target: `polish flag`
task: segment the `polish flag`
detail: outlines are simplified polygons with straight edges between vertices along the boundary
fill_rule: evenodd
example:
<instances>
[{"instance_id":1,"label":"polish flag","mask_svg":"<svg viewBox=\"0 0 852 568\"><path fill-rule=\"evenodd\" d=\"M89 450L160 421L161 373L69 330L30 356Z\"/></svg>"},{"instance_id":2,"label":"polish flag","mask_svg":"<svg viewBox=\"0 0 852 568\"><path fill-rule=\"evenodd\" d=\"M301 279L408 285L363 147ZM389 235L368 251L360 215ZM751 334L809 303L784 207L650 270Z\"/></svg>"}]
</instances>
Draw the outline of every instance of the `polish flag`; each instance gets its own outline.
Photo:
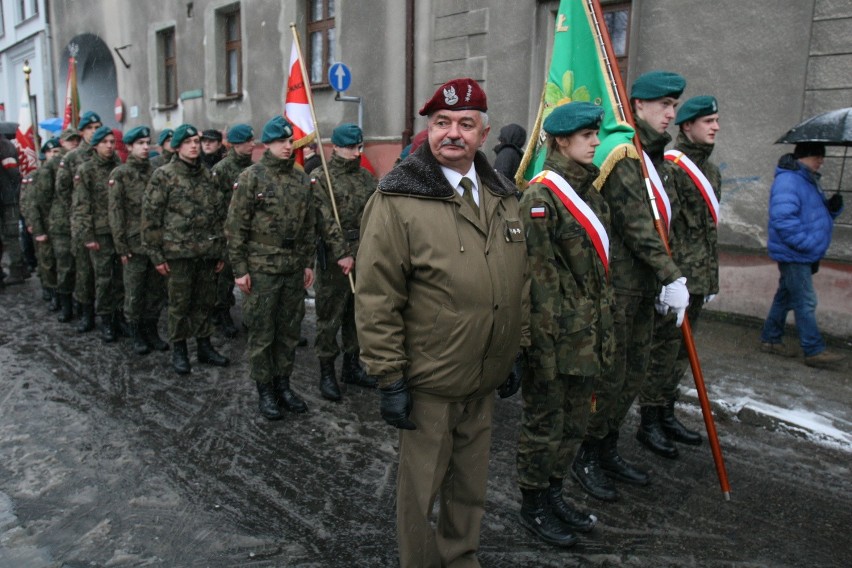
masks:
<instances>
[{"instance_id":1,"label":"polish flag","mask_svg":"<svg viewBox=\"0 0 852 568\"><path fill-rule=\"evenodd\" d=\"M310 108L308 90L310 86L305 81L295 39L294 39L291 50L288 81L286 85L285 106L285 117L293 127L294 146L298 163L304 164L304 153L303 148L314 140L315 126L313 122Z\"/></svg>"},{"instance_id":2,"label":"polish flag","mask_svg":"<svg viewBox=\"0 0 852 568\"><path fill-rule=\"evenodd\" d=\"M37 153L34 142L32 118L27 92L25 87L19 108L18 126L15 138L15 144L18 149L18 164L19 170L22 176L26 176L29 172L34 171L38 166Z\"/></svg>"}]
</instances>

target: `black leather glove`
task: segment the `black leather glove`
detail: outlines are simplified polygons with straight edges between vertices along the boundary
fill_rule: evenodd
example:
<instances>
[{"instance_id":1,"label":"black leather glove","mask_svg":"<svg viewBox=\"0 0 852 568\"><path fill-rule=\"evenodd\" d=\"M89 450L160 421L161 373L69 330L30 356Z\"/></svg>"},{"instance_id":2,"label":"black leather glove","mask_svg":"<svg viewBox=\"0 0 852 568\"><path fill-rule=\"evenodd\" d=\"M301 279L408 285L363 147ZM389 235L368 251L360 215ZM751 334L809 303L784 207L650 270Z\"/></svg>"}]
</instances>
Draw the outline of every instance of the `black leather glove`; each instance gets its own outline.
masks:
<instances>
[{"instance_id":1,"label":"black leather glove","mask_svg":"<svg viewBox=\"0 0 852 568\"><path fill-rule=\"evenodd\" d=\"M827 204L828 209L831 213L835 213L839 211L843 208L843 197L840 193L836 193L828 199Z\"/></svg>"},{"instance_id":2,"label":"black leather glove","mask_svg":"<svg viewBox=\"0 0 852 568\"><path fill-rule=\"evenodd\" d=\"M412 409L412 405L411 396L406 386L404 379L400 379L390 385L379 389L380 395L380 413L382 417L389 425L402 429L415 430L416 426L408 417Z\"/></svg>"},{"instance_id":3,"label":"black leather glove","mask_svg":"<svg viewBox=\"0 0 852 568\"><path fill-rule=\"evenodd\" d=\"M497 390L499 396L504 399L513 396L520 388L522 379L526 373L528 368L528 354L526 349L522 349L516 356L512 368L507 379Z\"/></svg>"}]
</instances>

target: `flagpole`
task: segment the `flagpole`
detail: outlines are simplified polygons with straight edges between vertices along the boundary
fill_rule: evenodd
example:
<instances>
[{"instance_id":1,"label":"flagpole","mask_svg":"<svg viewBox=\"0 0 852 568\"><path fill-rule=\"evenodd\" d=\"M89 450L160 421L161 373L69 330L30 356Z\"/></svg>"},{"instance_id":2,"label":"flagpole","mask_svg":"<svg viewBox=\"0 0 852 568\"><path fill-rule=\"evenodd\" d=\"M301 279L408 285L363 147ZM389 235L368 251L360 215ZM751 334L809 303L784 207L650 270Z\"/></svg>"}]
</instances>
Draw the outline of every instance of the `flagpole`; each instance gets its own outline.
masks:
<instances>
[{"instance_id":1,"label":"flagpole","mask_svg":"<svg viewBox=\"0 0 852 568\"><path fill-rule=\"evenodd\" d=\"M730 486L709 400L688 317L684 315L681 330L693 374L711 449L724 498L730 501ZM612 64L615 59L607 27L601 25L603 15L598 0L586 0L592 12L596 34L603 50L604 61L610 80L616 87L615 92L622 118L635 127L635 121L630 108L623 103L627 100L626 92L620 73ZM668 254L671 255L668 239L656 203L656 199L652 191L650 177L643 157L644 153L638 131L634 134L634 143L636 147L654 219L654 224Z\"/></svg>"},{"instance_id":2,"label":"flagpole","mask_svg":"<svg viewBox=\"0 0 852 568\"><path fill-rule=\"evenodd\" d=\"M545 82L542 88L542 92L535 122L525 150L514 178L515 185L525 190L528 185L525 179L524 174L536 151L543 121L543 116L545 105L545 99L547 79L545 77Z\"/></svg>"},{"instance_id":3,"label":"flagpole","mask_svg":"<svg viewBox=\"0 0 852 568\"><path fill-rule=\"evenodd\" d=\"M32 127L33 133L33 140L34 144L37 157L41 147L38 132L37 113L37 109L35 109L32 100L30 84L30 76L32 69L29 65L29 61L25 59L24 65L22 70L25 76L27 103L30 115L30 119L33 125Z\"/></svg>"},{"instance_id":4,"label":"flagpole","mask_svg":"<svg viewBox=\"0 0 852 568\"><path fill-rule=\"evenodd\" d=\"M314 126L314 130L318 146L317 153L319 154L327 185L333 212L338 227L343 231L333 191L331 178L322 144L322 140L319 130L319 123L316 116L314 107L310 82L301 48L299 36L295 23L291 22L290 26L293 36L297 52L309 106ZM354 279L351 270L347 275L349 280L350 286L353 293L355 292Z\"/></svg>"}]
</instances>

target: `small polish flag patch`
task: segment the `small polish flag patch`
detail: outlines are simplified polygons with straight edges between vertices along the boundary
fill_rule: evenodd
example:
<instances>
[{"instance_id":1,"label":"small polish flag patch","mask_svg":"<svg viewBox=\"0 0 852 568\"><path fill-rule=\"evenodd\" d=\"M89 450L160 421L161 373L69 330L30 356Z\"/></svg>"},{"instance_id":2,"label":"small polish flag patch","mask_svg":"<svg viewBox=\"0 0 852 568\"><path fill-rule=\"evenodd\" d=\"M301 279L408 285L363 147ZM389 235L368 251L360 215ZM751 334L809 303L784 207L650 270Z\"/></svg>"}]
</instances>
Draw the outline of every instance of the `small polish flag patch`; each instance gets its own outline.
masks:
<instances>
[{"instance_id":1,"label":"small polish flag patch","mask_svg":"<svg viewBox=\"0 0 852 568\"><path fill-rule=\"evenodd\" d=\"M532 207L530 210L530 218L546 218L546 208L542 206L543 207Z\"/></svg>"}]
</instances>

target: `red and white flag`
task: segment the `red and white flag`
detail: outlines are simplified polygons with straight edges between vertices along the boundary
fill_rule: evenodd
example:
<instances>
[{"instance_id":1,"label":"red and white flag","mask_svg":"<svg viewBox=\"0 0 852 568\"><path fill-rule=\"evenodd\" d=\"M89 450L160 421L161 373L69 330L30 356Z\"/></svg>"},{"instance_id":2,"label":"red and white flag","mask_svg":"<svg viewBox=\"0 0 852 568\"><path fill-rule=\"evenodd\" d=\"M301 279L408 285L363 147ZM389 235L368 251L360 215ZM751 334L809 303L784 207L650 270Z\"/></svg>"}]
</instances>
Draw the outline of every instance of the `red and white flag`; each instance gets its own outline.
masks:
<instances>
[{"instance_id":1,"label":"red and white flag","mask_svg":"<svg viewBox=\"0 0 852 568\"><path fill-rule=\"evenodd\" d=\"M21 176L25 176L30 172L38 168L37 151L35 144L33 134L33 127L28 95L26 89L24 90L19 107L18 127L15 138L15 144L18 149L18 165Z\"/></svg>"},{"instance_id":2,"label":"red and white flag","mask_svg":"<svg viewBox=\"0 0 852 568\"><path fill-rule=\"evenodd\" d=\"M70 126L76 128L79 121L80 102L77 85L76 62L75 57L70 57L69 60L66 87L65 106L62 129L66 129Z\"/></svg>"},{"instance_id":3,"label":"red and white flag","mask_svg":"<svg viewBox=\"0 0 852 568\"><path fill-rule=\"evenodd\" d=\"M291 50L288 79L287 79L284 110L285 118L291 123L293 130L294 147L296 151L296 159L300 164L304 164L304 155L303 148L314 140L315 126L313 122L310 108L308 91L310 87L303 77L302 68L296 43L294 38Z\"/></svg>"}]
</instances>

